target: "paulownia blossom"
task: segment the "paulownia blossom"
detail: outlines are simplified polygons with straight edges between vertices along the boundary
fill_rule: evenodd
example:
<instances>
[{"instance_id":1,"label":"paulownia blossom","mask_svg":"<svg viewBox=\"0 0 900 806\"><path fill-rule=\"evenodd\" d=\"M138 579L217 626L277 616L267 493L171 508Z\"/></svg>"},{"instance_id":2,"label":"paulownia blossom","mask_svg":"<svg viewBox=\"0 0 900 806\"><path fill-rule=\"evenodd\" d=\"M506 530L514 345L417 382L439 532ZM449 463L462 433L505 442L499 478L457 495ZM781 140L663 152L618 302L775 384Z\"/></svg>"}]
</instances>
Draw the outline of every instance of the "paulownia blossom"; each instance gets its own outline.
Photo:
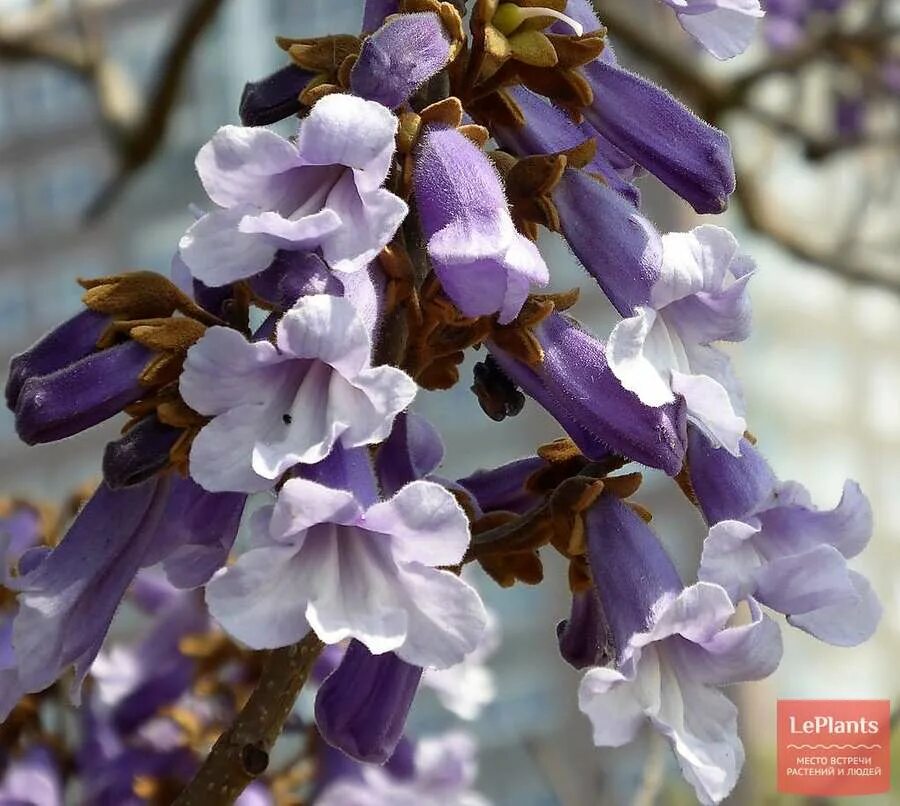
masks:
<instances>
[{"instance_id":1,"label":"paulownia blossom","mask_svg":"<svg viewBox=\"0 0 900 806\"><path fill-rule=\"evenodd\" d=\"M519 314L532 285L546 285L550 274L535 244L516 230L509 212L500 178L482 151L457 130L446 126L430 125L420 137L414 176L415 194L429 258L444 290L458 308L469 317L498 313L500 324L508 323Z\"/></svg>"},{"instance_id":2,"label":"paulownia blossom","mask_svg":"<svg viewBox=\"0 0 900 806\"><path fill-rule=\"evenodd\" d=\"M477 770L474 741L466 734L455 732L438 737L421 739L409 752L413 755L408 765L391 763L382 768L371 766L339 769L341 774L333 775L326 781L316 802L317 806L452 806L487 806L487 801L473 790Z\"/></svg>"},{"instance_id":3,"label":"paulownia blossom","mask_svg":"<svg viewBox=\"0 0 900 806\"><path fill-rule=\"evenodd\" d=\"M735 628L726 626L736 610L724 588L705 581L684 588L675 569L653 532L626 504L611 495L603 493L586 516L589 564L616 653L614 667L594 667L585 674L579 692L579 708L590 717L597 746L619 746L632 741L645 718L670 741L685 777L703 804L719 803L733 788L745 758L737 731L737 709L719 686L766 677L779 665L782 649L779 629L756 605L751 605L752 622Z\"/></svg>"},{"instance_id":4,"label":"paulownia blossom","mask_svg":"<svg viewBox=\"0 0 900 806\"><path fill-rule=\"evenodd\" d=\"M403 201L382 186L392 163L397 118L381 104L346 95L334 95L321 99L301 122L295 142L262 128L224 127L200 150L195 164L205 189L218 208L202 217L190 227L180 242L180 256L195 278L210 286L221 286L256 274L269 267L279 250L298 251L320 250L326 263L337 272L356 272L366 267L389 241L409 210Z\"/></svg>"},{"instance_id":5,"label":"paulownia blossom","mask_svg":"<svg viewBox=\"0 0 900 806\"><path fill-rule=\"evenodd\" d=\"M708 51L718 59L729 59L744 52L752 40L757 21L765 13L760 7L759 0L661 0L668 6L673 9L682 27Z\"/></svg>"},{"instance_id":6,"label":"paulownia blossom","mask_svg":"<svg viewBox=\"0 0 900 806\"><path fill-rule=\"evenodd\" d=\"M393 418L413 400L417 386L404 372L391 366L370 367L371 338L350 301L328 294L304 297L278 322L274 344L267 341L248 342L237 330L213 326L189 351L180 383L181 396L195 410L214 419L200 431L191 449L191 474L205 489L255 492L271 488L282 473L298 463L312 464L323 460L338 442L346 448L376 443L388 436Z\"/></svg>"},{"instance_id":7,"label":"paulownia blossom","mask_svg":"<svg viewBox=\"0 0 900 806\"><path fill-rule=\"evenodd\" d=\"M207 600L212 614L231 634L256 649L283 646L299 641L311 628L328 645L353 637L375 654L392 651L409 664L445 668L459 662L478 645L487 616L476 592L452 573L437 568L460 562L470 540L467 519L451 494L434 482L414 481L388 500L364 508L350 491L333 489L304 479L291 479L284 485L274 506L264 509L255 521L252 548L207 586Z\"/></svg>"},{"instance_id":8,"label":"paulownia blossom","mask_svg":"<svg viewBox=\"0 0 900 806\"><path fill-rule=\"evenodd\" d=\"M753 262L739 253L736 239L725 229L705 225L686 233L671 233L663 237L663 259L660 275L652 289L649 305L637 307L633 316L620 322L613 330L606 345L609 367L626 389L633 391L648 406L668 405L679 396L686 401L688 416L714 443L737 455L745 427L741 390L726 355L711 344L716 341L739 341L747 338L750 331L750 304L746 286L754 269Z\"/></svg>"},{"instance_id":9,"label":"paulownia blossom","mask_svg":"<svg viewBox=\"0 0 900 806\"><path fill-rule=\"evenodd\" d=\"M854 646L868 639L876 629L883 609L866 578L846 565L867 546L873 531L872 512L868 500L855 482L846 481L840 502L832 511L815 508L805 487L795 482L779 482L759 453L746 441L742 442L740 459L713 450L699 433L690 434L689 463L692 483L711 527L704 544L699 577L722 585L735 602L751 598L787 616L788 623L826 642L841 646ZM741 480L736 484L729 484L736 477Z\"/></svg>"}]
</instances>

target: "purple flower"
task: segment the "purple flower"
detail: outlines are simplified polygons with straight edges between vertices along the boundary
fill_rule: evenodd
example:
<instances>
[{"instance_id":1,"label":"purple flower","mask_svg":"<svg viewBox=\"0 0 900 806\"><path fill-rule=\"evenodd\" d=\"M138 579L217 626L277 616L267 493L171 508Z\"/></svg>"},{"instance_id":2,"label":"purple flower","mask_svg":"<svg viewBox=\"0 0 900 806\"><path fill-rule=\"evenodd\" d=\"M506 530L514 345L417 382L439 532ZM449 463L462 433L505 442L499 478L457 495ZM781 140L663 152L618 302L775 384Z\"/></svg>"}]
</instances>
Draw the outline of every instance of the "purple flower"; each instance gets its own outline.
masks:
<instances>
[{"instance_id":1,"label":"purple flower","mask_svg":"<svg viewBox=\"0 0 900 806\"><path fill-rule=\"evenodd\" d=\"M782 651L778 627L751 602L752 622L739 627L725 627L736 610L723 587L702 581L684 589L668 556L644 521L619 499L604 493L587 513L588 561L616 652L615 667L594 667L585 674L579 692L579 708L590 717L597 746L619 746L632 741L645 718L670 741L685 777L703 804L718 803L733 789L745 755L737 731L737 708L718 688L723 685L766 677L777 667Z\"/></svg>"},{"instance_id":2,"label":"purple flower","mask_svg":"<svg viewBox=\"0 0 900 806\"><path fill-rule=\"evenodd\" d=\"M444 447L439 433L431 423L423 417L412 412L403 412L395 418L391 434L379 448L376 460L376 468L383 493L387 495L393 495L409 482L425 478L439 466L444 456Z\"/></svg>"},{"instance_id":3,"label":"purple flower","mask_svg":"<svg viewBox=\"0 0 900 806\"><path fill-rule=\"evenodd\" d=\"M458 308L468 317L499 313L500 324L508 323L518 315L533 284L547 285L549 272L536 246L515 229L498 174L481 150L456 129L430 124L423 131L418 142L413 180L416 200L429 258L444 290Z\"/></svg>"},{"instance_id":4,"label":"purple flower","mask_svg":"<svg viewBox=\"0 0 900 806\"><path fill-rule=\"evenodd\" d=\"M155 480L113 491L103 483L78 515L62 541L39 565L19 580L19 611L13 626L13 641L21 686L28 692L41 691L59 678L70 664L75 666L75 693L101 647L110 623L126 589L139 569L150 546L157 536L168 492L168 479Z\"/></svg>"},{"instance_id":5,"label":"purple flower","mask_svg":"<svg viewBox=\"0 0 900 806\"><path fill-rule=\"evenodd\" d=\"M520 157L538 154L552 154L578 147L588 139L598 139L592 129L587 132L572 122L565 113L525 87L519 86L505 90L523 113L527 121L521 129L501 127L497 133L504 146ZM598 147L595 157L583 168L587 172L600 175L609 186L637 208L641 195L637 188L623 178L618 168L608 160L603 150Z\"/></svg>"},{"instance_id":6,"label":"purple flower","mask_svg":"<svg viewBox=\"0 0 900 806\"><path fill-rule=\"evenodd\" d=\"M402 105L427 81L446 66L450 58L451 44L440 17L431 11L392 16L364 41L357 60L350 74L350 89L354 94L393 109Z\"/></svg>"},{"instance_id":7,"label":"purple flower","mask_svg":"<svg viewBox=\"0 0 900 806\"><path fill-rule=\"evenodd\" d=\"M607 660L607 652L609 639L607 629L596 593L592 590L573 593L571 606L570 617L557 625L557 636L560 653L564 660L577 670L604 664Z\"/></svg>"},{"instance_id":8,"label":"purple flower","mask_svg":"<svg viewBox=\"0 0 900 806\"><path fill-rule=\"evenodd\" d=\"M61 767L50 751L42 745L33 745L20 757L10 761L0 782L0 802L6 806L64 806L64 799Z\"/></svg>"},{"instance_id":9,"label":"purple flower","mask_svg":"<svg viewBox=\"0 0 900 806\"><path fill-rule=\"evenodd\" d=\"M584 110L586 120L606 139L683 198L699 213L718 213L723 211L736 184L729 140L724 133L699 119L690 110L661 88L601 57L582 68L595 96L592 105Z\"/></svg>"},{"instance_id":10,"label":"purple flower","mask_svg":"<svg viewBox=\"0 0 900 806\"><path fill-rule=\"evenodd\" d=\"M319 248L328 266L339 272L354 272L365 268L389 241L407 213L406 203L382 187L392 162L397 120L386 107L348 95L336 94L320 99L300 125L295 143L265 129L225 126L198 153L196 164L203 186L218 209L205 215L190 227L180 242L180 255L195 277L210 286L219 286L255 275L269 266L279 250L308 251Z\"/></svg>"},{"instance_id":11,"label":"purple flower","mask_svg":"<svg viewBox=\"0 0 900 806\"><path fill-rule=\"evenodd\" d=\"M674 475L681 469L685 447L685 424L683 407L678 401L659 407L650 407L640 402L637 396L623 387L608 366L603 344L562 314L553 313L537 326L535 333L544 350L544 362L533 368L506 354L491 342L489 347L505 374L553 415L586 456L597 459L608 456L610 451Z\"/></svg>"},{"instance_id":12,"label":"purple flower","mask_svg":"<svg viewBox=\"0 0 900 806\"><path fill-rule=\"evenodd\" d=\"M663 249L660 237L651 223L617 192L584 171L567 169L551 195L559 213L562 233L578 259L600 286L615 308L624 316L629 316L635 308L648 302L653 288L660 275Z\"/></svg>"},{"instance_id":13,"label":"purple flower","mask_svg":"<svg viewBox=\"0 0 900 806\"><path fill-rule=\"evenodd\" d=\"M485 611L476 592L452 573L437 568L459 563L469 543L468 520L451 494L434 482L414 481L388 500L363 508L350 491L332 489L302 478L286 481L274 506L264 508L254 521L252 548L207 585L207 600L212 614L232 635L256 649L290 645L304 636L311 627L327 645L353 636L375 654L392 651L409 664L442 668L458 663L476 647L485 624Z\"/></svg>"},{"instance_id":14,"label":"purple flower","mask_svg":"<svg viewBox=\"0 0 900 806\"><path fill-rule=\"evenodd\" d=\"M845 482L842 498L833 511L814 508L807 490L795 482L779 483L752 446L744 442L740 459L729 457L720 460L699 434L691 434L690 475L704 512L728 512L728 519L713 520L703 548L699 577L723 586L735 602L750 598L786 615L789 623L825 642L841 646L854 646L868 639L876 629L883 609L866 578L847 567L847 561L861 552L870 540L873 526L870 504L855 482ZM741 468L747 480L739 482L734 493L726 487L727 481L739 475Z\"/></svg>"},{"instance_id":15,"label":"purple flower","mask_svg":"<svg viewBox=\"0 0 900 806\"><path fill-rule=\"evenodd\" d=\"M399 777L391 773L389 767L365 766L360 776L338 778L324 790L316 801L317 806L439 806L487 806L488 801L472 790L477 772L474 741L466 734L455 732L436 738L427 738L418 742L415 750L414 769L411 775Z\"/></svg>"},{"instance_id":16,"label":"purple flower","mask_svg":"<svg viewBox=\"0 0 900 806\"><path fill-rule=\"evenodd\" d=\"M701 46L717 59L726 60L738 55L746 50L752 39L758 19L765 15L758 0L660 0L673 9L680 24Z\"/></svg>"},{"instance_id":17,"label":"purple flower","mask_svg":"<svg viewBox=\"0 0 900 806\"><path fill-rule=\"evenodd\" d=\"M275 123L300 112L299 96L315 75L292 64L289 64L259 81L246 83L240 100L239 113L243 126L263 126Z\"/></svg>"},{"instance_id":18,"label":"purple flower","mask_svg":"<svg viewBox=\"0 0 900 806\"><path fill-rule=\"evenodd\" d=\"M608 366L625 387L636 394L642 402L653 407L670 403L680 395L686 402L688 418L718 445L735 454L746 427L741 391L726 355L710 344L717 340L740 341L750 336L750 304L746 286L753 273L754 263L739 253L736 239L724 228L704 224L688 233L671 233L663 237L662 271L652 288L649 304L635 309L634 315L616 324L607 343Z\"/></svg>"},{"instance_id":19,"label":"purple flower","mask_svg":"<svg viewBox=\"0 0 900 806\"><path fill-rule=\"evenodd\" d=\"M142 397L146 391L138 378L154 354L150 349L134 341L128 341L102 351L91 353L80 359L49 374L29 377L22 385L17 396L15 410L15 424L18 435L27 444L37 444L60 440L92 427L117 414L126 406Z\"/></svg>"},{"instance_id":20,"label":"purple flower","mask_svg":"<svg viewBox=\"0 0 900 806\"><path fill-rule=\"evenodd\" d=\"M370 367L371 339L350 301L327 295L303 296L277 325L275 345L267 341L248 342L236 329L210 327L202 338L188 351L179 387L186 403L200 413L214 418L196 437L190 453L190 473L206 490L256 492L272 487L281 474L298 463L309 464L323 460L338 441L346 448L379 442L388 436L394 417L410 403L417 389L413 381L400 370L390 366Z\"/></svg>"},{"instance_id":21,"label":"purple flower","mask_svg":"<svg viewBox=\"0 0 900 806\"><path fill-rule=\"evenodd\" d=\"M30 377L47 375L76 363L95 351L97 342L110 321L109 317L86 308L50 332L24 352L13 357L10 362L9 373L5 390L7 406L14 411L23 385Z\"/></svg>"},{"instance_id":22,"label":"purple flower","mask_svg":"<svg viewBox=\"0 0 900 806\"><path fill-rule=\"evenodd\" d=\"M323 738L331 745L357 761L383 764L390 758L402 736L408 713L416 693L423 670L400 659L392 651L373 656L360 641L351 641L347 651L336 671L327 677L317 692L315 707L316 725Z\"/></svg>"},{"instance_id":23,"label":"purple flower","mask_svg":"<svg viewBox=\"0 0 900 806\"><path fill-rule=\"evenodd\" d=\"M516 460L490 470L479 470L464 478L458 480L458 484L475 499L475 503L482 511L501 510L523 513L542 501L541 497L527 490L525 485L527 480L532 474L548 465L546 461L536 456Z\"/></svg>"},{"instance_id":24,"label":"purple flower","mask_svg":"<svg viewBox=\"0 0 900 806\"><path fill-rule=\"evenodd\" d=\"M214 493L206 491L191 479L172 476L163 517L154 542L143 559L142 566L147 567L160 563L170 583L179 589L190 589L204 585L218 569L224 565L236 538L247 497L240 493Z\"/></svg>"},{"instance_id":25,"label":"purple flower","mask_svg":"<svg viewBox=\"0 0 900 806\"><path fill-rule=\"evenodd\" d=\"M122 437L107 444L104 451L102 464L104 481L113 489L141 483L149 479L169 465L171 449L182 435L182 429L167 425L159 421L155 414L150 414L131 427Z\"/></svg>"}]
</instances>

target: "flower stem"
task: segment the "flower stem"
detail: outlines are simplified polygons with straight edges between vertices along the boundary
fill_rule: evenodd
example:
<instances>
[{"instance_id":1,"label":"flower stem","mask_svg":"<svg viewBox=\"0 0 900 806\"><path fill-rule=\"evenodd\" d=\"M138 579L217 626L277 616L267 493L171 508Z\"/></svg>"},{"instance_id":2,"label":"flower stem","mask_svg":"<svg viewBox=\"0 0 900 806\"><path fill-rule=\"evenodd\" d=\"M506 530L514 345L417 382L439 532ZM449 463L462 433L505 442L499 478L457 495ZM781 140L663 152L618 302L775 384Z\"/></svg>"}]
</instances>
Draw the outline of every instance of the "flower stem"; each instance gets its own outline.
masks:
<instances>
[{"instance_id":1,"label":"flower stem","mask_svg":"<svg viewBox=\"0 0 900 806\"><path fill-rule=\"evenodd\" d=\"M232 724L218 739L200 769L175 802L175 806L225 806L233 804L246 787L267 769L270 752L323 646L315 634L311 632L297 644L271 651L265 661L257 686Z\"/></svg>"}]
</instances>

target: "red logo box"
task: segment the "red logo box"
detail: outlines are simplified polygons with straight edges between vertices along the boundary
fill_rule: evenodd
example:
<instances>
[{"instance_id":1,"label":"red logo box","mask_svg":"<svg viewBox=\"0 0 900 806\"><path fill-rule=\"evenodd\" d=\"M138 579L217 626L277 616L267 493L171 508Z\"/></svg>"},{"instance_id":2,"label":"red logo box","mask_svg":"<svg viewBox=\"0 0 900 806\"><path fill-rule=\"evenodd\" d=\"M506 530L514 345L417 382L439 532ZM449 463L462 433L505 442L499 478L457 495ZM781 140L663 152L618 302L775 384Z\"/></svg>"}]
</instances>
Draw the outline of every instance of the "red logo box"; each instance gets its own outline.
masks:
<instances>
[{"instance_id":1,"label":"red logo box","mask_svg":"<svg viewBox=\"0 0 900 806\"><path fill-rule=\"evenodd\" d=\"M822 796L847 796L886 793L890 788L890 703L886 700L779 700L777 704L777 734L778 792Z\"/></svg>"}]
</instances>

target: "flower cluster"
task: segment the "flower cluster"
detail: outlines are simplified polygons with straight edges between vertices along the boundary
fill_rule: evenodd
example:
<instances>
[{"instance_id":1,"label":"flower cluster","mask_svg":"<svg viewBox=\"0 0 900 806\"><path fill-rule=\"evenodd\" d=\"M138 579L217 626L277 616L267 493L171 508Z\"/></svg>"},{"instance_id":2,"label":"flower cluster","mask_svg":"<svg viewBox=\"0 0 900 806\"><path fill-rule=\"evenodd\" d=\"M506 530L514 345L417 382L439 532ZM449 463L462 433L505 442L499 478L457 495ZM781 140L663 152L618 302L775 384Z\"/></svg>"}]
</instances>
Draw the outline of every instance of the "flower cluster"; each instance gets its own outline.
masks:
<instances>
[{"instance_id":1,"label":"flower cluster","mask_svg":"<svg viewBox=\"0 0 900 806\"><path fill-rule=\"evenodd\" d=\"M154 720L158 695L178 703L191 672L181 655L187 637L214 627L251 650L324 646L314 714L324 768L344 769L319 785L320 803L476 803L470 746L459 737L410 749L403 727L420 683L431 687L457 712L471 719L491 696L480 662L496 635L479 596L460 571L475 561L502 587L543 579L542 551L555 550L568 561L573 612L558 628L561 655L585 673L578 697L600 747L628 742L646 718L668 738L701 803L719 803L735 785L743 759L735 708L720 687L770 675L781 658L780 630L763 608L786 614L789 623L834 644L856 644L874 631L880 608L864 578L845 566L870 537L871 519L864 495L851 483L834 512L816 511L799 485L779 483L749 440L740 385L719 342L741 342L751 333L748 283L756 269L727 230L707 223L688 232L661 234L641 211L638 181L648 171L700 213L723 212L736 185L728 138L655 85L621 67L588 0L474 0L467 27L456 4L434 0L368 0L361 34L278 40L292 63L244 90L240 126L224 126L200 149L195 166L210 203L179 241L170 279L147 271L83 281L85 309L13 360L5 393L23 441L43 444L68 437L125 411L130 419L103 456L103 480L52 547L34 547L12 534L7 551L2 707L5 715L73 670L72 695L91 674L87 714L97 698L107 710L88 718L86 762L97 788L155 778L160 767L183 783L197 766L196 755L181 763ZM516 415L528 396L552 415L566 435L518 462L453 481L435 475L444 451L435 427L408 410L418 389L450 389L469 348L485 349L472 390L493 420ZM679 484L710 526L696 583L684 585L633 497L642 475L616 472L631 462L661 471ZM729 58L746 48L761 11L757 0L667 0L684 29L715 57ZM603 340L571 316L578 292L546 292L553 274L537 245L541 230L559 233L622 318ZM116 609L152 565L169 580L158 631L126 656L102 649ZM206 736L222 715L204 703L190 718ZM264 127L291 116L299 118L290 139ZM159 754L130 755L135 732ZM739 627L729 622L742 601L751 617ZM248 535L229 563L243 518Z\"/></svg>"},{"instance_id":2,"label":"flower cluster","mask_svg":"<svg viewBox=\"0 0 900 806\"><path fill-rule=\"evenodd\" d=\"M4 772L0 780L1 802L56 806L74 802L100 805L170 803L198 770L210 742L228 725L260 675L260 661L256 654L235 646L209 616L201 591L177 589L157 570L139 571L124 601L132 619L142 624L136 636L126 644L120 639L107 645L92 663L78 712L54 688L11 701L4 736ZM296 714L286 727L295 749L278 767L253 783L236 801L239 806L275 806L289 794L316 796L316 803L444 803L476 804L484 802L472 789L476 768L474 743L461 731L418 741L404 733L386 767L351 760L322 740L322 734ZM6 538L5 565L27 573L29 553L42 552L56 537L66 512L20 500L3 503L2 526ZM53 728L63 719L78 725L78 742L66 742ZM336 660L333 653L321 656L312 672L318 680L332 673ZM443 688L450 702L466 702L467 692L452 683ZM10 653L10 636L5 629L0 638L4 658ZM486 668L469 663L470 671L490 677Z\"/></svg>"}]
</instances>

